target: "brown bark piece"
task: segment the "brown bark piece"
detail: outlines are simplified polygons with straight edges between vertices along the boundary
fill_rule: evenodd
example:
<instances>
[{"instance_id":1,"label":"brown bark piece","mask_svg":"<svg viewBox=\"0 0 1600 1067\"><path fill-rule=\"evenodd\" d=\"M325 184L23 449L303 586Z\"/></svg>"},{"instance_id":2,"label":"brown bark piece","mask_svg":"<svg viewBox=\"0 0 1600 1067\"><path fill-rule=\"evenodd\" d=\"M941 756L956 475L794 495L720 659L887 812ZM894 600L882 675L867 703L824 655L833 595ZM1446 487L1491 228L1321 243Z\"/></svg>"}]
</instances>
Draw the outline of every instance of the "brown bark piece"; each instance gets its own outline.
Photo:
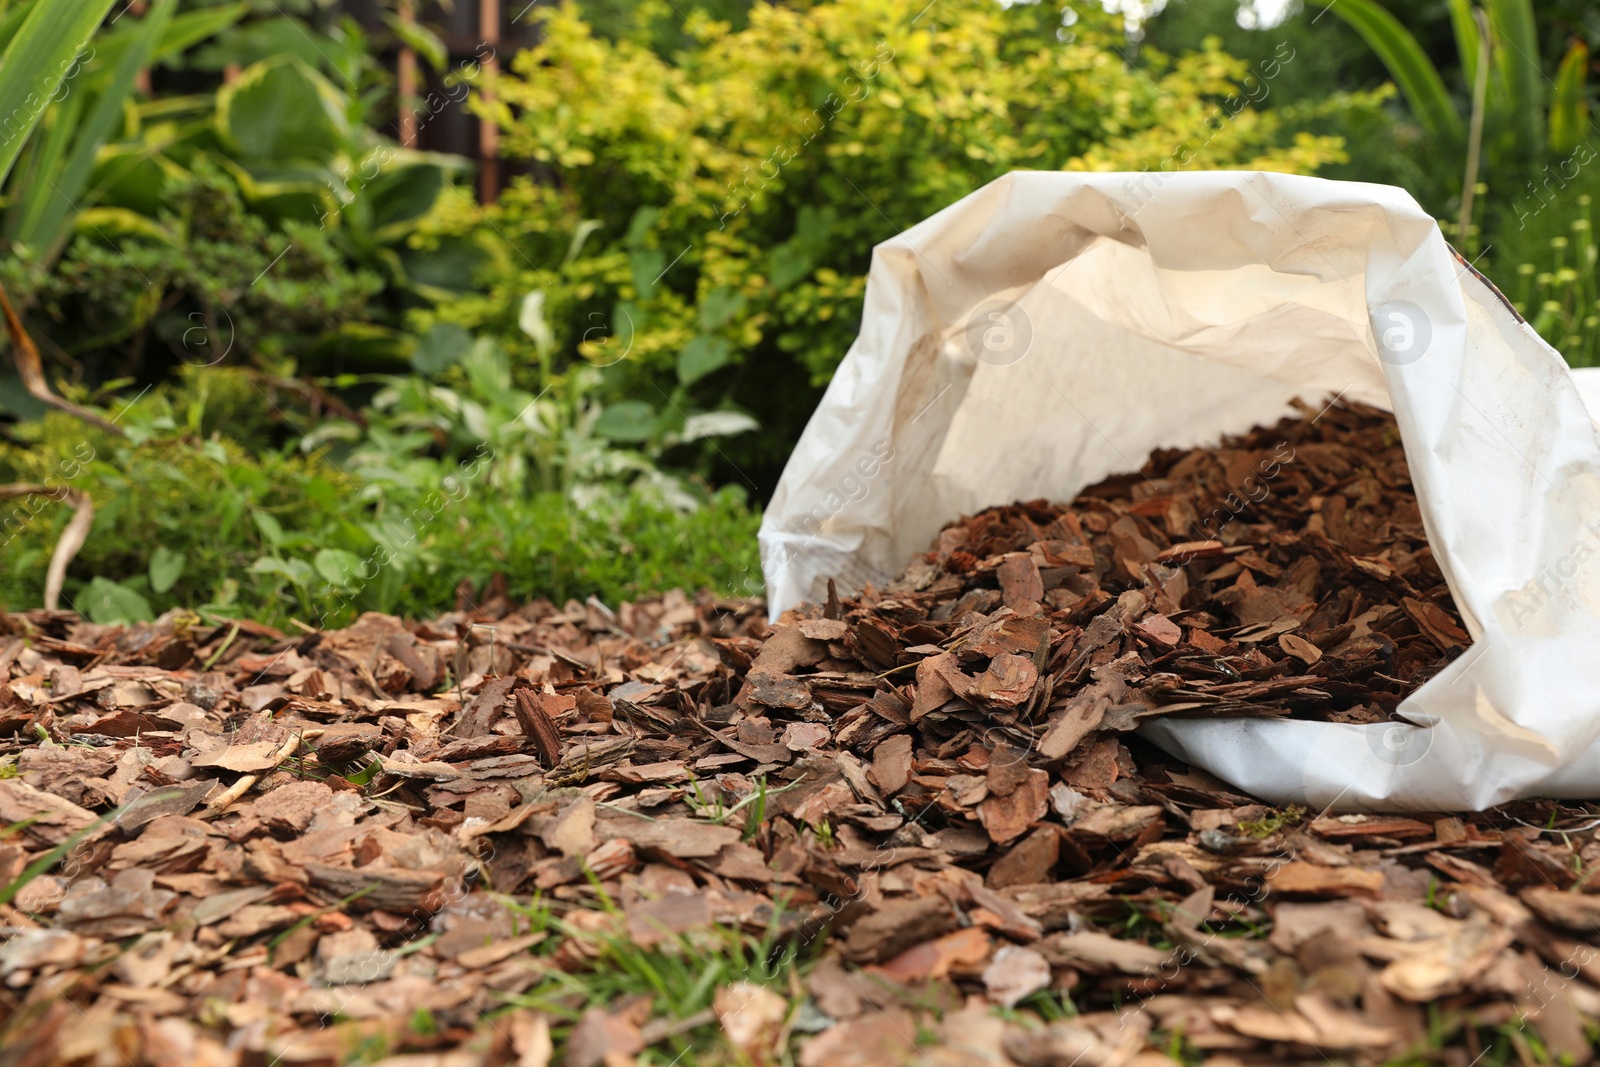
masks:
<instances>
[{"instance_id":1,"label":"brown bark piece","mask_svg":"<svg viewBox=\"0 0 1600 1067\"><path fill-rule=\"evenodd\" d=\"M909 780L912 761L912 738L905 734L896 734L882 740L874 750L871 777L884 796L891 796L903 789Z\"/></svg>"},{"instance_id":2,"label":"brown bark piece","mask_svg":"<svg viewBox=\"0 0 1600 1067\"><path fill-rule=\"evenodd\" d=\"M1363 896L1375 898L1380 895L1384 884L1383 875L1378 872L1354 867L1329 867L1307 862L1293 861L1279 866L1267 875L1267 884L1274 893L1341 897L1346 896Z\"/></svg>"},{"instance_id":3,"label":"brown bark piece","mask_svg":"<svg viewBox=\"0 0 1600 1067\"><path fill-rule=\"evenodd\" d=\"M854 923L850 929L843 948L845 958L858 962L878 962L889 958L914 945L939 937L956 929L958 922L956 914L949 902L939 895L895 901L887 904Z\"/></svg>"},{"instance_id":4,"label":"brown bark piece","mask_svg":"<svg viewBox=\"0 0 1600 1067\"><path fill-rule=\"evenodd\" d=\"M379 743L383 735L381 727L373 723L334 723L324 727L322 736L307 743L307 747L316 753L320 761L326 764L352 763L358 760Z\"/></svg>"},{"instance_id":5,"label":"brown bark piece","mask_svg":"<svg viewBox=\"0 0 1600 1067\"><path fill-rule=\"evenodd\" d=\"M322 782L305 781L288 783L270 791L256 800L250 810L251 816L276 833L300 833L307 829L318 812L324 810L332 802L333 790Z\"/></svg>"},{"instance_id":6,"label":"brown bark piece","mask_svg":"<svg viewBox=\"0 0 1600 1067\"><path fill-rule=\"evenodd\" d=\"M1462 650L1471 643L1470 635L1452 619L1450 614L1433 603L1406 596L1401 601L1402 608L1418 627L1441 651L1452 652Z\"/></svg>"},{"instance_id":7,"label":"brown bark piece","mask_svg":"<svg viewBox=\"0 0 1600 1067\"><path fill-rule=\"evenodd\" d=\"M1166 649L1176 648L1183 636L1182 629L1165 616L1160 614L1151 614L1134 625L1134 631L1145 640L1159 647Z\"/></svg>"},{"instance_id":8,"label":"brown bark piece","mask_svg":"<svg viewBox=\"0 0 1600 1067\"><path fill-rule=\"evenodd\" d=\"M1020 612L1027 605L1032 611L1044 597L1044 588L1038 564L1029 553L1013 553L1008 555L997 570L1004 606Z\"/></svg>"},{"instance_id":9,"label":"brown bark piece","mask_svg":"<svg viewBox=\"0 0 1600 1067\"><path fill-rule=\"evenodd\" d=\"M1042 770L1030 768L1024 781L1008 796L988 798L978 806L979 819L990 837L996 844L1006 844L1026 832L1030 824L1043 817L1048 809L1049 776Z\"/></svg>"},{"instance_id":10,"label":"brown bark piece","mask_svg":"<svg viewBox=\"0 0 1600 1067\"><path fill-rule=\"evenodd\" d=\"M828 657L828 651L826 641L809 639L797 626L778 626L762 647L752 666L752 671L762 671L776 675L787 675L799 667L815 665Z\"/></svg>"},{"instance_id":11,"label":"brown bark piece","mask_svg":"<svg viewBox=\"0 0 1600 1067\"><path fill-rule=\"evenodd\" d=\"M752 702L772 708L797 710L810 707L813 698L811 689L802 679L786 675L771 673L753 668L748 678L749 688L749 698Z\"/></svg>"},{"instance_id":12,"label":"brown bark piece","mask_svg":"<svg viewBox=\"0 0 1600 1067\"><path fill-rule=\"evenodd\" d=\"M947 672L958 672L955 658L947 653L925 658L918 664L916 674L916 694L910 714L910 721L916 722L929 712L941 707L956 695L946 676Z\"/></svg>"},{"instance_id":13,"label":"brown bark piece","mask_svg":"<svg viewBox=\"0 0 1600 1067\"><path fill-rule=\"evenodd\" d=\"M481 736L490 732L490 728L509 697L513 688L520 681L514 677L502 677L486 681L474 699L461 711L452 733L454 738L469 738Z\"/></svg>"},{"instance_id":14,"label":"brown bark piece","mask_svg":"<svg viewBox=\"0 0 1600 1067\"><path fill-rule=\"evenodd\" d=\"M1011 886L1047 882L1050 870L1055 866L1060 854L1060 839L1056 829L1050 826L1043 826L1026 836L997 861L986 876L986 883L990 888L1003 889Z\"/></svg>"},{"instance_id":15,"label":"brown bark piece","mask_svg":"<svg viewBox=\"0 0 1600 1067\"><path fill-rule=\"evenodd\" d=\"M1600 934L1600 897L1566 891L1547 886L1532 886L1520 892L1520 899L1546 921L1584 935Z\"/></svg>"},{"instance_id":16,"label":"brown bark piece","mask_svg":"<svg viewBox=\"0 0 1600 1067\"><path fill-rule=\"evenodd\" d=\"M562 741L556 724L544 707L546 694L538 694L528 689L520 689L515 692L514 707L515 713L524 735L531 740L545 769L553 768L561 761Z\"/></svg>"}]
</instances>

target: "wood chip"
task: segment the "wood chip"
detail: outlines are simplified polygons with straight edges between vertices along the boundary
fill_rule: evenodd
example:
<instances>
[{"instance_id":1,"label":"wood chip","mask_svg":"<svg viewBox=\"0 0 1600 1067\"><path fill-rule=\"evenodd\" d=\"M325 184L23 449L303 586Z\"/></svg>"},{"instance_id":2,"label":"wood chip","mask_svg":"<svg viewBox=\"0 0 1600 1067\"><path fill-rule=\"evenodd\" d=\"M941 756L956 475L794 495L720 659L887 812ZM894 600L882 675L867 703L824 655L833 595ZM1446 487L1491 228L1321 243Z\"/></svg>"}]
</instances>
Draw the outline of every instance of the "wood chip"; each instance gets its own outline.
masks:
<instances>
[{"instance_id":1,"label":"wood chip","mask_svg":"<svg viewBox=\"0 0 1600 1067\"><path fill-rule=\"evenodd\" d=\"M1157 716L1272 717L1376 725L1471 642L1430 551L1392 417L1338 403L1206 447L1165 450L1063 502L1020 501L953 519L901 575L769 618L761 602L670 592L625 603L512 604L501 589L463 589L458 611L421 623L368 612L346 629L288 636L243 622L99 626L66 612L0 613L0 878L26 881L0 911L0 980L24 1008L0 1040L18 1062L333 1062L372 1047L405 1064L665 1062L716 1029L730 1057L750 1064L1163 1063L1176 1033L1195 1056L1222 1063L1398 1062L1423 1045L1428 1000L1481 1025L1440 1031L1438 1059L1471 1061L1484 1034L1525 1020L1521 1040L1581 1063L1600 1013L1600 963L1583 944L1600 933L1587 870L1600 861L1587 806L1529 799L1481 813L1342 815L1258 802L1133 737ZM728 938L774 936L820 957L804 978L721 969L687 1018L648 994L573 1006L569 993L626 953L721 952ZM1034 995L1070 996L1079 1015L1048 1022ZM527 1008L482 1015L508 1002L563 1006L564 1018ZM106 824L59 857L50 852L106 815Z\"/></svg>"},{"instance_id":2,"label":"wood chip","mask_svg":"<svg viewBox=\"0 0 1600 1067\"><path fill-rule=\"evenodd\" d=\"M514 695L516 716L524 734L533 744L545 768L554 768L561 762L562 744L559 731L554 720L544 706L544 694L537 694L527 689L520 689Z\"/></svg>"}]
</instances>

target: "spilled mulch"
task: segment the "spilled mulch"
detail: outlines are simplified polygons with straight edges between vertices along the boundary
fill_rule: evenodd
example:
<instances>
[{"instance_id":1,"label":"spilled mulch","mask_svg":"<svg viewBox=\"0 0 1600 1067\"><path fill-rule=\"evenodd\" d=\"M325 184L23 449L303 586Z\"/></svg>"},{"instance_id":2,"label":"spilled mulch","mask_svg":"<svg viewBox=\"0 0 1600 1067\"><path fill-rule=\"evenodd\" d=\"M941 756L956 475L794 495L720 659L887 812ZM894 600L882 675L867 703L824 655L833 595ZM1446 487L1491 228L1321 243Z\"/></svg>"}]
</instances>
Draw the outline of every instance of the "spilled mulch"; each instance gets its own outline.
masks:
<instances>
[{"instance_id":1,"label":"spilled mulch","mask_svg":"<svg viewBox=\"0 0 1600 1067\"><path fill-rule=\"evenodd\" d=\"M1155 715L1265 715L1376 723L1469 643L1425 540L1392 421L1341 406L1201 450L1156 454L1138 474L1107 480L1067 506L1017 503L956 522L889 587L788 612L769 629L760 603L671 594L634 604L512 605L494 594L422 625L369 614L342 631L285 634L259 624L179 615L125 629L42 611L4 616L0 648L0 1064L568 1064L691 1063L1123 1065L1173 1063L1587 1062L1600 1003L1600 903L1588 875L1600 854L1588 806L1532 802L1480 815L1357 816L1268 807L1146 745L1131 731Z\"/></svg>"}]
</instances>

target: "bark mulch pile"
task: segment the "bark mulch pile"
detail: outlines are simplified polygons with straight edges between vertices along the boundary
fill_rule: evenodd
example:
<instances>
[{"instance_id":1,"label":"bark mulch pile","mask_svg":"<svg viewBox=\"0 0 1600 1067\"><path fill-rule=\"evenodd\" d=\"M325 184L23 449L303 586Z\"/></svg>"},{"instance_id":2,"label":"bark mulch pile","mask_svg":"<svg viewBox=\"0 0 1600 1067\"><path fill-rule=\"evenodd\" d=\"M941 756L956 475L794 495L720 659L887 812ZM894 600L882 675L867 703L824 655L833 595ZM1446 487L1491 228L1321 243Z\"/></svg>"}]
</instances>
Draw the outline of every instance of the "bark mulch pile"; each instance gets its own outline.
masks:
<instances>
[{"instance_id":1,"label":"bark mulch pile","mask_svg":"<svg viewBox=\"0 0 1600 1067\"><path fill-rule=\"evenodd\" d=\"M1205 450L1164 453L1064 505L1018 503L956 522L889 587L787 613L769 629L759 603L669 595L634 604L511 605L498 595L421 625L369 613L346 630L285 634L259 624L171 615L150 625L99 627L66 612L9 614L0 633L0 1062L7 1064L567 1064L690 1063L1125 1065L1235 1063L1589 1061L1587 1029L1600 1015L1600 900L1588 876L1600 853L1587 808L1536 802L1481 815L1347 815L1268 807L1146 745L1131 731L1154 715L1273 715L1374 723L1469 643L1426 543L1392 421L1373 411L1338 407Z\"/></svg>"}]
</instances>

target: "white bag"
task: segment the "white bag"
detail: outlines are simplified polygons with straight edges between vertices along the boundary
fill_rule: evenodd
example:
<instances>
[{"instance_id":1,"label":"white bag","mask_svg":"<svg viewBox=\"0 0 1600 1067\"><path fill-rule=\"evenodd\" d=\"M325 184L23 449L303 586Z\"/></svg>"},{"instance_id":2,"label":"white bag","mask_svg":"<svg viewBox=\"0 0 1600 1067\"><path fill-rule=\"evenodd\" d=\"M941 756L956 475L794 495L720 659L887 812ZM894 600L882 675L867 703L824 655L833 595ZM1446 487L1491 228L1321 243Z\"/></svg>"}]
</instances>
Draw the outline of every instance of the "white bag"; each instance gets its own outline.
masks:
<instances>
[{"instance_id":1,"label":"white bag","mask_svg":"<svg viewBox=\"0 0 1600 1067\"><path fill-rule=\"evenodd\" d=\"M1413 723L1366 726L1272 719L1160 719L1143 732L1168 751L1272 802L1354 809L1479 810L1523 795L1600 796L1600 440L1570 371L1492 286L1452 253L1434 220L1399 188L1266 173L1106 173L1014 172L875 248L860 332L790 458L759 535L771 613L823 596L830 576L845 590L886 581L932 543L944 523L989 506L1041 497L1064 501L1110 473L1139 469L1153 448L1200 446L1291 414L1290 399L1359 401L1395 411L1431 547L1475 643L1398 708ZM1587 391L1600 397L1600 378L1583 375Z\"/></svg>"}]
</instances>

